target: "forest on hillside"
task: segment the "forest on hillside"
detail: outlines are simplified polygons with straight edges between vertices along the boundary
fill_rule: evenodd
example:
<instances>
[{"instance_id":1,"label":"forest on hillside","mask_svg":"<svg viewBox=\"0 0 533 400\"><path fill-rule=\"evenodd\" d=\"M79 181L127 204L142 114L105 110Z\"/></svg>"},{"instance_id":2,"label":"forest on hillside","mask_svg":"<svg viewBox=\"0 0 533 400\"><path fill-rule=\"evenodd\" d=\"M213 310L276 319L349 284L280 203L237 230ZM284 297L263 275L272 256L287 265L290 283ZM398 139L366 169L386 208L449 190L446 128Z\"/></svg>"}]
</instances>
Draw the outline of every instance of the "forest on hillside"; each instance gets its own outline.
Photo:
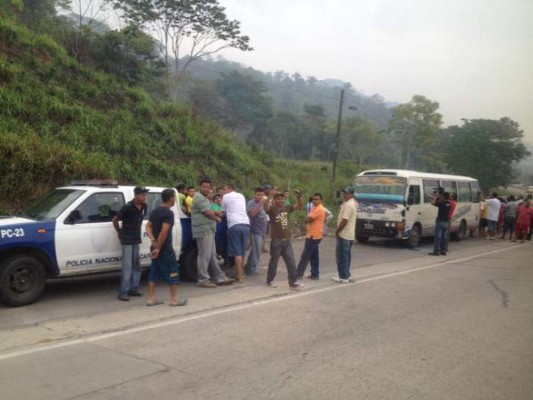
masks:
<instances>
[{"instance_id":1,"label":"forest on hillside","mask_svg":"<svg viewBox=\"0 0 533 400\"><path fill-rule=\"evenodd\" d=\"M0 39L2 81L8 83L1 94L12 103L2 112L11 118L2 123L0 132L11 137L13 141L27 140L32 135L59 140L61 145L88 146L87 161L93 156L117 175L123 166L133 180L136 160L123 144L149 142L161 149L153 152L152 169L159 175L178 180L179 174L156 158L168 159L173 150L191 163L185 178L192 179L195 174L235 174L240 165L219 165L220 161L231 162L222 152L238 148L242 158L250 157L267 169L278 160L301 160L327 163L336 160L352 163L356 168L381 167L415 169L474 176L479 179L484 190L518 180L516 165L530 154L522 142L523 132L517 122L505 117L497 120L479 119L464 120L460 126L443 127L438 101L416 94L406 104L391 104L378 94L367 96L355 89L352 84L334 79L319 80L299 73L263 72L216 57L217 49L231 47L251 52L253 40L241 32L239 21L231 20L216 0L173 1L93 0L82 2L63 0L3 0L0 7L3 28ZM85 107L104 107L121 122L104 131L94 120L80 122L64 102L81 95ZM20 124L21 114L16 111L26 100L16 93L31 93L39 84L51 103L38 122ZM112 29L106 25L105 16L112 8L122 16L121 29ZM522 183L533 184L533 175L522 174ZM220 156L202 159L206 152L205 146ZM76 122L76 135L65 135ZM111 118L102 111L95 119ZM80 113L86 118L92 115L88 109ZM27 51L19 52L17 39ZM120 141L113 135L112 131L120 131ZM491 160L491 168L487 168L483 160ZM35 45L45 43L44 51ZM24 138L21 131L31 130ZM183 42L190 43L186 51ZM171 116L165 123L159 120Z\"/></svg>"}]
</instances>

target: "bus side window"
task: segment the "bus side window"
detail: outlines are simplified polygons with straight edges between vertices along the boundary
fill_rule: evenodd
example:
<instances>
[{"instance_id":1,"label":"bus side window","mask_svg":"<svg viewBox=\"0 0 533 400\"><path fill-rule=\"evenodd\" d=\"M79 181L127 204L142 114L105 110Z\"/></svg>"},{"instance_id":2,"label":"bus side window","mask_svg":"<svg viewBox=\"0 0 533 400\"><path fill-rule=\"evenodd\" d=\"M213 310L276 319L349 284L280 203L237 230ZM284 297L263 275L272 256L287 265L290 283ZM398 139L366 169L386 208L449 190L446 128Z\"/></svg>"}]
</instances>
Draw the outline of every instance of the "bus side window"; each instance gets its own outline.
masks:
<instances>
[{"instance_id":1,"label":"bus side window","mask_svg":"<svg viewBox=\"0 0 533 400\"><path fill-rule=\"evenodd\" d=\"M407 201L409 205L418 204L420 204L421 200L420 190L420 186L416 185L417 186L410 186L409 188L408 199Z\"/></svg>"},{"instance_id":2,"label":"bus side window","mask_svg":"<svg viewBox=\"0 0 533 400\"><path fill-rule=\"evenodd\" d=\"M439 182L437 180L427 179L423 179L424 200L424 203L431 203L431 197L439 186Z\"/></svg>"}]
</instances>

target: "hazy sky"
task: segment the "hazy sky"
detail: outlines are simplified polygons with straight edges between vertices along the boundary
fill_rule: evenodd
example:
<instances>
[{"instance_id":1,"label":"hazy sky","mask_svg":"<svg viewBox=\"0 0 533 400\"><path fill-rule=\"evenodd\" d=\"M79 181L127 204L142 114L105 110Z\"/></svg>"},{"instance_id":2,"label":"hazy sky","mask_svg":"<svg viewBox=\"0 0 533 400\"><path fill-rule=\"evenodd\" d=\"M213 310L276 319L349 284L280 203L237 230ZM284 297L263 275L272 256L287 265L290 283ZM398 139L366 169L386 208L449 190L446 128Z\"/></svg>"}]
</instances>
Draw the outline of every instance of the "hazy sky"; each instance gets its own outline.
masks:
<instances>
[{"instance_id":1,"label":"hazy sky","mask_svg":"<svg viewBox=\"0 0 533 400\"><path fill-rule=\"evenodd\" d=\"M218 0L226 9L229 18L240 20L243 34L250 36L254 51L245 53L233 50L222 52L224 57L266 72L280 70L290 73L298 72L304 77L313 76L318 79L335 78L350 82L354 87L368 95L379 93L388 101L408 102L414 94L420 94L440 103L440 110L446 124L461 124L461 118L481 118L496 119L506 116L520 123L528 142L533 143L533 0L267 0Z\"/></svg>"}]
</instances>

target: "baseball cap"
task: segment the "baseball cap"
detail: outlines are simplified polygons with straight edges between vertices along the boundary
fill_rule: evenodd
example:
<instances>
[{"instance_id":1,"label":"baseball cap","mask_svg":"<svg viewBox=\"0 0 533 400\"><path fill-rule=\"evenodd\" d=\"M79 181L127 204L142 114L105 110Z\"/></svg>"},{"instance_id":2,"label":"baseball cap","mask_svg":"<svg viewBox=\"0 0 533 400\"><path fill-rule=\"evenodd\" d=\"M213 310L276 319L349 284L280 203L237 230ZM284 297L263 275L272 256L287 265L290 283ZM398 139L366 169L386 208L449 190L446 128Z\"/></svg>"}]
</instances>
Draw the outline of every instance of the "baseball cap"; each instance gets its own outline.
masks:
<instances>
[{"instance_id":1,"label":"baseball cap","mask_svg":"<svg viewBox=\"0 0 533 400\"><path fill-rule=\"evenodd\" d=\"M136 186L134 189L134 194L136 195L144 193L148 193L149 191L150 190L143 186Z\"/></svg>"},{"instance_id":2,"label":"baseball cap","mask_svg":"<svg viewBox=\"0 0 533 400\"><path fill-rule=\"evenodd\" d=\"M342 192L352 194L350 195L354 195L355 192L353 187L349 186L348 186L343 189L342 188Z\"/></svg>"}]
</instances>

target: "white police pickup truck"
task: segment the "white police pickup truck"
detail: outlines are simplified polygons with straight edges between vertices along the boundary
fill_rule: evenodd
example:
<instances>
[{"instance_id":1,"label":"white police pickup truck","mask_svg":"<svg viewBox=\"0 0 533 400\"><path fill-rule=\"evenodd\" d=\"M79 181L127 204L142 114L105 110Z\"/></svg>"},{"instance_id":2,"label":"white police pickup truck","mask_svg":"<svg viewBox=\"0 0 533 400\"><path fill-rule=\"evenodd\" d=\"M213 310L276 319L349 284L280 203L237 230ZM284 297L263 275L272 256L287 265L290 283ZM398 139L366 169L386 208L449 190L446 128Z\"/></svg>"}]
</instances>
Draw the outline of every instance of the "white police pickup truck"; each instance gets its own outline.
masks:
<instances>
[{"instance_id":1,"label":"white police pickup truck","mask_svg":"<svg viewBox=\"0 0 533 400\"><path fill-rule=\"evenodd\" d=\"M60 187L39 198L19 216L0 216L0 299L8 306L23 306L36 301L43 291L46 279L109 271L119 270L121 265L122 248L111 221L124 204L133 198L133 186L118 186L111 184L96 184L86 185L78 184L72 186ZM147 199L148 211L143 224L143 240L140 251L141 265L147 267L150 263L150 242L144 229L149 212L160 204L163 187L148 187L149 191ZM173 211L176 217L173 233L173 243L177 255L181 254L182 234L178 208L174 206Z\"/></svg>"}]
</instances>

